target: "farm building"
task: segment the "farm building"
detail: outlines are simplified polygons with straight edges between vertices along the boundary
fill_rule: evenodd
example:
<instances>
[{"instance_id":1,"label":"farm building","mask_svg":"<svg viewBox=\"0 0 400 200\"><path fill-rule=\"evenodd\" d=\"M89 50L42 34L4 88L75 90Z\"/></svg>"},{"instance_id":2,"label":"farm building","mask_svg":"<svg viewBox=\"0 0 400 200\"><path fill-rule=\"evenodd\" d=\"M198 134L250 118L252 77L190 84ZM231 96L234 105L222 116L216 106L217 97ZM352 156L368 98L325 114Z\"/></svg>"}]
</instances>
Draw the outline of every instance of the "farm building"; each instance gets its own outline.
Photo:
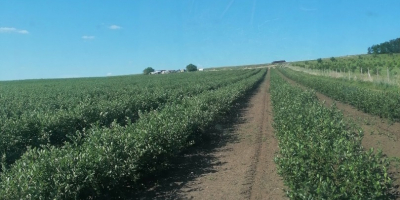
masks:
<instances>
[{"instance_id":1,"label":"farm building","mask_svg":"<svg viewBox=\"0 0 400 200\"><path fill-rule=\"evenodd\" d=\"M156 71L149 73L152 74L163 74L176 73L181 71L179 70L156 70Z\"/></svg>"},{"instance_id":2,"label":"farm building","mask_svg":"<svg viewBox=\"0 0 400 200\"><path fill-rule=\"evenodd\" d=\"M162 72L166 70L164 70L157 70L153 72L150 72L150 74L161 74L164 73Z\"/></svg>"}]
</instances>

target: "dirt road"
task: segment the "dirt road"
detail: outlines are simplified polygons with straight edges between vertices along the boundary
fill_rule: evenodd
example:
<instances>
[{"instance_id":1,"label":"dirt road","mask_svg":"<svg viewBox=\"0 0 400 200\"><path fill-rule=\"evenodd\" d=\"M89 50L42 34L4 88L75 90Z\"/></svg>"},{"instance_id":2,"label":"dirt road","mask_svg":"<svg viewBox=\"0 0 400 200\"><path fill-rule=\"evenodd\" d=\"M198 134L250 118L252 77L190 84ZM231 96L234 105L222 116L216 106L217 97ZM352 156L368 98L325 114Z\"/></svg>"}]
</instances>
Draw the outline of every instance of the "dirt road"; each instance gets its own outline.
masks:
<instances>
[{"instance_id":1,"label":"dirt road","mask_svg":"<svg viewBox=\"0 0 400 200\"><path fill-rule=\"evenodd\" d=\"M197 147L184 155L176 165L175 170L169 170L163 179L157 181L156 186L149 188L146 193L138 196L139 199L225 199L233 200L236 199L258 199L262 200L269 199L277 200L282 199L287 199L283 190L283 180L278 176L274 159L275 154L278 150L278 143L274 136L272 124L272 110L269 91L269 72L265 79L251 97L246 100L240 111L238 111L235 121L217 125L216 129L221 131L214 135L209 142Z\"/></svg>"}]
</instances>

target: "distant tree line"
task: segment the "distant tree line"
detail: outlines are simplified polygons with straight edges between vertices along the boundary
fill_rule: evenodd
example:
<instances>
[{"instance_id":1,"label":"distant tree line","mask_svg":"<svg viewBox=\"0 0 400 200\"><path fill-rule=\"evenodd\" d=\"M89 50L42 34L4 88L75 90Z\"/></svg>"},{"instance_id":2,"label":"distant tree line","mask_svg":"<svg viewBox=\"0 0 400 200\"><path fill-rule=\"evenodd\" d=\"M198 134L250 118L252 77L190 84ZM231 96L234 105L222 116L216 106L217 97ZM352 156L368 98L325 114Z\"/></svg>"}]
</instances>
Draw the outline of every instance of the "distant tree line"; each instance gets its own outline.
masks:
<instances>
[{"instance_id":1,"label":"distant tree line","mask_svg":"<svg viewBox=\"0 0 400 200\"><path fill-rule=\"evenodd\" d=\"M381 54L400 53L400 38L398 38L380 44L374 45L368 48L368 54Z\"/></svg>"}]
</instances>

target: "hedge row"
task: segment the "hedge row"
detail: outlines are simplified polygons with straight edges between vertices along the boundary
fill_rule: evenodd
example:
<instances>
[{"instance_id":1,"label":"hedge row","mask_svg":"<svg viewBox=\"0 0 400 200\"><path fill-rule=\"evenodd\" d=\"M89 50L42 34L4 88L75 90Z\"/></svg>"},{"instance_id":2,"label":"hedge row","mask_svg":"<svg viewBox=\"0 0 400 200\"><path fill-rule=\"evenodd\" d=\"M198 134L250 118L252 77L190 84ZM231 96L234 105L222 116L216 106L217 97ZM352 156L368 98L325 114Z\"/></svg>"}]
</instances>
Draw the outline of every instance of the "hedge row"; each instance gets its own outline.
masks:
<instances>
[{"instance_id":1,"label":"hedge row","mask_svg":"<svg viewBox=\"0 0 400 200\"><path fill-rule=\"evenodd\" d=\"M400 93L395 91L385 91L370 90L370 89L353 86L349 82L338 79L311 75L300 72L296 72L289 69L279 69L283 74L289 78L295 81L322 93L336 100L349 104L366 113L368 113L396 121L400 121Z\"/></svg>"},{"instance_id":2,"label":"hedge row","mask_svg":"<svg viewBox=\"0 0 400 200\"><path fill-rule=\"evenodd\" d=\"M327 108L319 102L314 92L306 91L290 85L275 72L271 71L271 94L274 116L274 126L279 143L280 150L278 155L275 159L278 167L278 172L283 178L285 184L288 188L287 194L292 199L388 199L392 182L388 174L387 168L389 164L380 153L375 154L372 149L364 151L361 145L362 132L348 126L343 121L342 113L334 106Z\"/></svg>"},{"instance_id":3,"label":"hedge row","mask_svg":"<svg viewBox=\"0 0 400 200\"><path fill-rule=\"evenodd\" d=\"M213 81L206 76L197 82L193 80L177 80L161 87L146 89L147 85L142 85L138 89L136 84L132 90L123 90L116 88L112 91L107 96L114 94L114 98L101 97L82 101L74 101L77 105L70 105L71 109L62 109L51 112L44 110L37 110L24 113L17 118L10 118L3 120L0 133L0 152L2 159L0 163L6 167L17 159L26 151L28 146L33 147L39 147L46 144L60 146L78 131L89 128L94 124L101 126L108 126L114 121L121 125L125 125L127 116L132 121L137 120L139 112L146 112L150 110L156 109L169 102L189 96L198 95L205 91L217 89L247 78L252 76L259 71L251 71L243 74L236 71L235 73L230 72L228 76L222 73L218 73L209 75L215 79ZM70 101L69 97L65 97L66 101Z\"/></svg>"}]
</instances>

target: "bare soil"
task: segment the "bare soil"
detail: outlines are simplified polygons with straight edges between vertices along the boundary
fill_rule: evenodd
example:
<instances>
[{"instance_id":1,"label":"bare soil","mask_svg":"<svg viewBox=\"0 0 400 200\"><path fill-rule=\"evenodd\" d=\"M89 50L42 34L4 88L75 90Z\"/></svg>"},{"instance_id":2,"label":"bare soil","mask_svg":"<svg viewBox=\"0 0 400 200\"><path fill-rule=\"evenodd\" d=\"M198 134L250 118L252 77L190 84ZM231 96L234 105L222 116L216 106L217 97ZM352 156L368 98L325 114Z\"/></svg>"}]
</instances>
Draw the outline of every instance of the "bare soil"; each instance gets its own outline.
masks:
<instances>
[{"instance_id":1,"label":"bare soil","mask_svg":"<svg viewBox=\"0 0 400 200\"><path fill-rule=\"evenodd\" d=\"M400 140L400 123L396 122L392 122L387 119L381 118L367 114L359 110L348 104L343 103L336 101L329 97L316 91L317 96L326 106L330 106L335 103L337 108L341 110L345 118L348 122L356 125L362 129L364 133L364 136L362 142L363 147L366 149L374 148L375 150L380 149L385 156L392 161L390 172L394 180L394 185L393 192L396 199L400 199ZM308 88L288 78L281 74L281 76L287 80L290 84L297 85L304 89L308 89Z\"/></svg>"},{"instance_id":2,"label":"bare soil","mask_svg":"<svg viewBox=\"0 0 400 200\"><path fill-rule=\"evenodd\" d=\"M215 133L211 133L209 141L205 141L200 145L194 147L184 154L180 156L171 168L163 176L157 177L157 181L151 181L146 185L147 189L143 193L134 195L134 199L227 199L231 200L238 199L271 199L275 200L282 199L287 199L284 190L283 182L282 178L278 175L274 159L275 154L278 150L278 143L275 138L272 123L272 109L270 100L269 85L269 72L266 78L249 98L243 101L240 109L226 123L222 123L215 126Z\"/></svg>"}]
</instances>

